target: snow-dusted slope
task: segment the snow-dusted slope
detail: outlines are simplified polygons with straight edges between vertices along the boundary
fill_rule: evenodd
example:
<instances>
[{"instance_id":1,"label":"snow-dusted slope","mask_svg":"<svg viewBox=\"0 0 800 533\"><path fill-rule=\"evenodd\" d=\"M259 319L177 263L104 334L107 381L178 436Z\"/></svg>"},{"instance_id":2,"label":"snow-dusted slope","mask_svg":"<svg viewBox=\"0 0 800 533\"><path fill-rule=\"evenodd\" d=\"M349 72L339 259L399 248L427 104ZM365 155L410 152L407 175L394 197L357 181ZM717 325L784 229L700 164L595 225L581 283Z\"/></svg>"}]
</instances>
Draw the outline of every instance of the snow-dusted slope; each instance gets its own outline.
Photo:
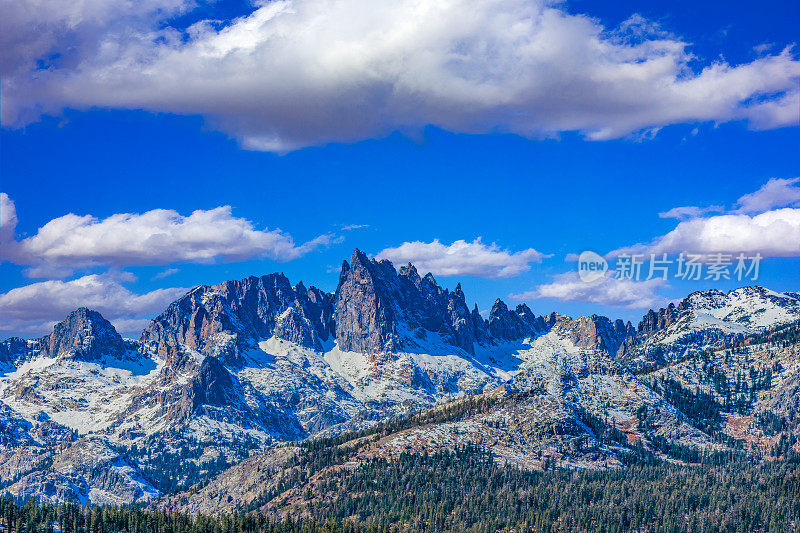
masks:
<instances>
[{"instance_id":1,"label":"snow-dusted slope","mask_svg":"<svg viewBox=\"0 0 800 533\"><path fill-rule=\"evenodd\" d=\"M637 335L628 341L621 351L620 360L632 368L638 368L669 363L709 348L721 346L725 343L768 328L800 320L800 300L792 294L782 294L760 287L745 287L725 293L715 290L692 293L677 306L673 304L656 312L650 311L639 325Z\"/></svg>"},{"instance_id":2,"label":"snow-dusted slope","mask_svg":"<svg viewBox=\"0 0 800 533\"><path fill-rule=\"evenodd\" d=\"M695 292L687 298L689 308L693 310L697 317L716 319L725 323L745 327L751 330L762 329L800 319L800 300L795 296L776 292L760 287L744 287L730 291L726 294L715 290L704 292Z\"/></svg>"}]
</instances>

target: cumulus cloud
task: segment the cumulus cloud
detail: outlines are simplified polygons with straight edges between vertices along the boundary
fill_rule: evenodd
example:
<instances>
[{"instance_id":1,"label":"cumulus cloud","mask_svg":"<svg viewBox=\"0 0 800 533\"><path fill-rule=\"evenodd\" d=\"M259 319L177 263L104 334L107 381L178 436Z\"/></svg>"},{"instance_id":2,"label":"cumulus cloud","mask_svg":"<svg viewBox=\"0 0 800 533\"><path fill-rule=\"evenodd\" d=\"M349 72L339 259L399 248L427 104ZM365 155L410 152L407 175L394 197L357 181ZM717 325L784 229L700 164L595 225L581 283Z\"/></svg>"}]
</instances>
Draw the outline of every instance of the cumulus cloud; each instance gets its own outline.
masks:
<instances>
[{"instance_id":1,"label":"cumulus cloud","mask_svg":"<svg viewBox=\"0 0 800 533\"><path fill-rule=\"evenodd\" d=\"M623 253L676 253L685 252L702 254L713 253L759 253L766 257L785 257L800 256L800 209L784 208L755 215L729 214L683 221L674 230L646 244L640 244L613 251L612 255Z\"/></svg>"},{"instance_id":2,"label":"cumulus cloud","mask_svg":"<svg viewBox=\"0 0 800 533\"><path fill-rule=\"evenodd\" d=\"M654 279L643 281L636 281L629 279L617 279L610 271L604 278L592 283L588 283L581 280L575 272L557 275L552 283L540 285L530 291L519 294L510 295L512 299L523 301L546 298L551 298L563 301L573 301L637 309L659 308L668 302L664 296L659 295L657 291L666 285L664 279Z\"/></svg>"},{"instance_id":3,"label":"cumulus cloud","mask_svg":"<svg viewBox=\"0 0 800 533\"><path fill-rule=\"evenodd\" d=\"M404 243L397 247L383 249L376 257L380 259L388 259L396 264L413 263L419 271L444 276L473 276L491 278L502 278L516 276L530 269L531 263L539 263L546 256L532 248L516 252L502 249L495 243L486 246L479 237L473 241L458 240L449 245L443 244L437 238L429 243L418 241Z\"/></svg>"},{"instance_id":4,"label":"cumulus cloud","mask_svg":"<svg viewBox=\"0 0 800 533\"><path fill-rule=\"evenodd\" d=\"M204 115L210 124L238 138L247 148L276 151L383 136L394 131L415 132L430 124L452 131L468 133L509 132L528 137L551 136L574 130L596 140L612 139L673 124L743 120L759 130L798 123L800 62L790 48L736 66L719 60L696 69L688 43L636 15L617 28L607 28L588 16L568 13L563 4L546 0L438 1L288 0L259 3L251 14L222 24L202 20L185 31L170 27L168 21L191 5L180 0L146 0L142 3L112 0L67 3L50 0L54 13L32 0L0 3L0 30L9 60L2 64L2 123L21 126L42 113L57 114L63 109L100 107Z\"/></svg>"},{"instance_id":5,"label":"cumulus cloud","mask_svg":"<svg viewBox=\"0 0 800 533\"><path fill-rule=\"evenodd\" d=\"M136 280L130 274L120 273L108 273L88 275L70 281L54 280L43 281L12 289L0 295L0 330L24 332L32 334L43 334L48 332L54 323L62 320L70 312L79 307L89 307L99 312L117 326L122 333L137 334L150 317L162 311L170 303L187 292L187 288L178 287L159 289L142 294L135 294L122 284Z\"/></svg>"},{"instance_id":6,"label":"cumulus cloud","mask_svg":"<svg viewBox=\"0 0 800 533\"><path fill-rule=\"evenodd\" d=\"M124 213L101 219L88 215L68 214L49 221L32 236L21 240L13 240L13 224L16 218L11 200L4 194L0 199L0 208L9 205L9 228L11 240L4 242L0 252L0 259L31 267L27 273L33 277L64 277L77 269L101 266L160 265L185 262L230 262L262 257L280 261L292 260L336 240L330 235L322 235L297 246L290 235L279 230L258 230L246 219L234 217L230 206L223 206L208 210L196 210L186 217L173 210L157 209L138 214Z\"/></svg>"},{"instance_id":7,"label":"cumulus cloud","mask_svg":"<svg viewBox=\"0 0 800 533\"><path fill-rule=\"evenodd\" d=\"M658 215L662 217L684 218L674 230L649 242L621 248L610 253L612 257L624 253L677 253L684 252L700 254L725 253L759 253L765 257L800 257L800 178L784 179L772 178L756 191L742 196L736 203L736 208L719 215L703 217L706 213L724 211L721 206L699 207L679 207Z\"/></svg>"}]
</instances>

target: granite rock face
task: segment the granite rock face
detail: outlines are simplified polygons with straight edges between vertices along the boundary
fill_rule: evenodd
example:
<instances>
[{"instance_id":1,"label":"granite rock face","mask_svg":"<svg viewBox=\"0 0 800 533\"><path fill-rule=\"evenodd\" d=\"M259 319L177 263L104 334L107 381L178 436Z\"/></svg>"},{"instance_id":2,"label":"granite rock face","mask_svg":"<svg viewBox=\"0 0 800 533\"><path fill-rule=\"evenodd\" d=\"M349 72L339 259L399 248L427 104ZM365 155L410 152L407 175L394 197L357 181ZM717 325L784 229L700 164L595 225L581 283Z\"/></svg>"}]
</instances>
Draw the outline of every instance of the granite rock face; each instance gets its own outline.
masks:
<instances>
[{"instance_id":1,"label":"granite rock face","mask_svg":"<svg viewBox=\"0 0 800 533\"><path fill-rule=\"evenodd\" d=\"M80 360L90 361L97 360L104 356L123 358L126 352L126 346L122 338L110 322L101 316L98 312L84 308L80 308L66 316L65 320L55 326L53 333L49 336L46 349L48 354L53 357L68 355Z\"/></svg>"},{"instance_id":2,"label":"granite rock face","mask_svg":"<svg viewBox=\"0 0 800 533\"><path fill-rule=\"evenodd\" d=\"M470 311L460 284L452 292L441 287L430 272L422 278L412 264L397 269L387 260L371 260L361 250L355 250L349 263L344 261L335 299L336 339L341 350L366 353L388 352L416 349L419 340L426 338L428 332L437 334L446 342L471 354L475 354L475 343L490 341L485 321L476 310Z\"/></svg>"},{"instance_id":3,"label":"granite rock face","mask_svg":"<svg viewBox=\"0 0 800 533\"><path fill-rule=\"evenodd\" d=\"M183 419L202 413L205 408L209 407L224 408L241 416L252 416L252 412L244 400L240 384L235 378L215 356L209 356L204 358L198 372L184 388L180 400L171 407L170 420Z\"/></svg>"},{"instance_id":4,"label":"granite rock face","mask_svg":"<svg viewBox=\"0 0 800 533\"><path fill-rule=\"evenodd\" d=\"M489 333L496 339L503 340L513 340L525 338L535 334L533 327L536 322L535 318L531 316L530 309L523 305L518 307L516 311L510 311L506 305L501 299L497 299L494 303L489 315L488 324Z\"/></svg>"},{"instance_id":5,"label":"granite rock face","mask_svg":"<svg viewBox=\"0 0 800 533\"><path fill-rule=\"evenodd\" d=\"M665 329L676 322L678 315L686 309L681 301L681 307L676 307L674 303L670 303L666 308L660 308L657 312L651 309L644 316L638 326L637 333L641 335L649 335L661 330Z\"/></svg>"},{"instance_id":6,"label":"granite rock face","mask_svg":"<svg viewBox=\"0 0 800 533\"><path fill-rule=\"evenodd\" d=\"M613 357L617 355L627 341L637 332L630 322L624 322L618 319L613 321L604 316L594 315L574 319L568 316L552 313L542 319L546 329L553 332L560 337L568 340L576 346L585 350L598 350L604 352Z\"/></svg>"},{"instance_id":7,"label":"granite rock face","mask_svg":"<svg viewBox=\"0 0 800 533\"><path fill-rule=\"evenodd\" d=\"M190 348L204 355L214 355L228 365L241 366L243 353L256 347L259 340L276 336L303 346L319 350L334 332L332 296L314 287L306 289L302 282L293 287L283 274L276 273L260 277L253 276L237 281L227 281L218 285L197 287L169 306L167 310L152 321L141 337L141 343L150 347L176 367L191 363L192 357L184 348Z\"/></svg>"},{"instance_id":8,"label":"granite rock face","mask_svg":"<svg viewBox=\"0 0 800 533\"><path fill-rule=\"evenodd\" d=\"M41 338L28 341L17 338L10 338L0 344L0 363L13 363L28 360L36 356L61 357L84 361L98 361L107 356L123 359L127 357L135 356L135 346L124 341L111 323L95 311L82 307L72 312L61 322L56 324L52 333Z\"/></svg>"},{"instance_id":9,"label":"granite rock face","mask_svg":"<svg viewBox=\"0 0 800 533\"><path fill-rule=\"evenodd\" d=\"M336 337L340 348L347 351L366 352L394 351L402 346L397 331L399 319L396 315L399 310L396 300L401 290L399 278L391 263L387 261L378 262L371 260L361 250L355 250L350 263L343 262L340 278L335 297L335 319ZM406 285L402 289L410 289Z\"/></svg>"}]
</instances>

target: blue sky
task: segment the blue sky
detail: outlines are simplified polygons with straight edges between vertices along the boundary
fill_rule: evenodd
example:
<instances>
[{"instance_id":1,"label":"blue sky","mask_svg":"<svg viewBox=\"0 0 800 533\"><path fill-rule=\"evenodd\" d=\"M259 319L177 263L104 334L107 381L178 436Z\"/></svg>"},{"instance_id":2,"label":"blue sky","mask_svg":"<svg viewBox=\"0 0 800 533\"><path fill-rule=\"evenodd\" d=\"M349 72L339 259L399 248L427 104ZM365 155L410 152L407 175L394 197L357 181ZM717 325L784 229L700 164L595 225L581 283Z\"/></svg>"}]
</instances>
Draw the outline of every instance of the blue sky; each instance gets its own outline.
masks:
<instances>
[{"instance_id":1,"label":"blue sky","mask_svg":"<svg viewBox=\"0 0 800 533\"><path fill-rule=\"evenodd\" d=\"M562 66L573 55L520 57L499 39L490 61L472 61L488 47L468 42L457 83L427 63L410 73L387 68L381 57L370 57L369 68L337 57L330 65L317 63L326 54L319 44L269 34L272 55L284 54L290 60L337 68L322 81L283 63L268 63L285 87L229 59L217 60L215 77L198 76L188 48L194 42L217 42L222 27L237 29L257 8L244 2L181 4L167 20L146 13L109 15L106 25L77 27L42 44L21 31L3 61L2 129L0 129L0 191L6 194L0 269L0 336L41 334L70 307L98 305L130 336L183 288L253 275L284 271L293 280L335 290L340 264L356 246L370 254L434 265L436 277L448 288L461 281L469 301L487 310L497 296L514 305L521 298L538 313L580 314L591 312L633 320L634 324L648 308L685 296L689 291L746 285L735 280L617 285L576 292L568 282L576 264L566 256L590 249L604 254L640 243L651 243L645 251L752 251L765 255L757 283L779 291L800 291L800 128L797 125L798 53L791 23L799 8L791 2L762 2L758 7L687 1L668 4L576 1L542 7L558 20L531 31L552 32L568 54L583 39L608 48L600 58L587 57L586 69L603 62L595 77L620 76L619 62L654 66L639 76L653 76L653 88L695 77L697 84L638 102L642 89L625 94L625 84L586 86L598 94L571 96L569 87L589 81ZM116 45L141 55L154 54L145 65L122 54L110 61L97 42L108 44L113 29L124 23L146 34ZM212 244L169 233L157 252L130 236L154 227L210 232ZM722 206L687 221L658 215L680 206ZM207 18L226 20L179 36L154 34L167 28L175 34ZM449 46L439 27L427 28L428 47ZM525 2L496 2L512 18L527 9ZM421 57L428 49L386 50L390 57ZM185 73L187 90L169 83L170 68ZM669 246L657 241L681 225L686 231ZM230 205L208 222L188 216ZM357 43L364 28L334 29ZM119 215L151 213L149 223L135 217L111 224ZM297 17L314 10L315 2L297 2ZM128 63L119 79L108 82L124 57ZM471 21L463 22L462 41L475 33ZM365 93L364 76L384 77ZM505 78L513 68L535 70L518 77ZM703 69L725 65L714 80ZM519 93L501 94L504 87L519 83ZM731 234L721 243L714 236L725 227ZM758 107L761 102L779 102L778 109ZM459 90L470 92L457 101L449 101ZM692 240L703 231L711 232L705 241ZM761 191L749 205L743 196ZM173 37L168 50L155 49ZM327 14L333 22L347 12ZM450 246L463 240L463 253ZM16 227L7 215L15 209ZM450 87L443 97L435 88Z\"/></svg>"}]
</instances>

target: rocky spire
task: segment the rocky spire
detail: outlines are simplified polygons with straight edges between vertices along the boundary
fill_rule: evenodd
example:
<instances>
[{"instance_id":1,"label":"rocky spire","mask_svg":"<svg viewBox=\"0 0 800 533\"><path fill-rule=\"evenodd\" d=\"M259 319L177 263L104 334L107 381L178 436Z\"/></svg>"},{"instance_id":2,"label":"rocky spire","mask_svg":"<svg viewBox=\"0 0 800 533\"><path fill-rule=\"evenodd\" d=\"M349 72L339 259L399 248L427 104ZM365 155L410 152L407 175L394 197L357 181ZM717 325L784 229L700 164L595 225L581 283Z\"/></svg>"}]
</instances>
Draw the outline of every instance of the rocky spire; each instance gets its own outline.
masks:
<instances>
[{"instance_id":1,"label":"rocky spire","mask_svg":"<svg viewBox=\"0 0 800 533\"><path fill-rule=\"evenodd\" d=\"M370 260L361 250L355 250L349 264L343 269L336 295L335 327L337 341L341 349L363 352L395 351L402 348L413 349L416 337L424 336L424 330L438 334L447 342L472 354L477 340L475 322L465 302L465 296L459 284L452 293L442 288L430 272L421 278L413 265L409 264L396 271L390 262ZM416 333L401 337L398 333L401 329Z\"/></svg>"},{"instance_id":2,"label":"rocky spire","mask_svg":"<svg viewBox=\"0 0 800 533\"><path fill-rule=\"evenodd\" d=\"M495 302L490 313L488 327L491 334L494 338L504 340L512 340L521 339L531 334L531 329L518 314L509 311L506 305L499 297Z\"/></svg>"},{"instance_id":3,"label":"rocky spire","mask_svg":"<svg viewBox=\"0 0 800 533\"><path fill-rule=\"evenodd\" d=\"M666 308L662 308L657 312L650 310L646 313L640 322L638 328L639 332L647 335L666 328L676 321L679 315L678 310L672 301Z\"/></svg>"},{"instance_id":4,"label":"rocky spire","mask_svg":"<svg viewBox=\"0 0 800 533\"><path fill-rule=\"evenodd\" d=\"M335 297L335 319L336 337L340 349L348 351L366 352L393 351L399 348L396 326L395 309L389 292L392 281L392 273L396 279L396 273L390 263L386 265L372 261L360 249L354 249L350 264L344 263Z\"/></svg>"},{"instance_id":5,"label":"rocky spire","mask_svg":"<svg viewBox=\"0 0 800 533\"><path fill-rule=\"evenodd\" d=\"M465 302L465 296L464 294L460 283L458 283L453 293L457 299L462 300L460 301Z\"/></svg>"},{"instance_id":6,"label":"rocky spire","mask_svg":"<svg viewBox=\"0 0 800 533\"><path fill-rule=\"evenodd\" d=\"M56 325L52 333L46 339L45 351L51 356L68 356L87 361L99 360L104 356L110 356L118 358L124 357L126 352L125 343L112 324L95 311L82 307L72 312L61 322Z\"/></svg>"},{"instance_id":7,"label":"rocky spire","mask_svg":"<svg viewBox=\"0 0 800 533\"><path fill-rule=\"evenodd\" d=\"M459 283L456 288L452 293L448 293L447 316L447 322L451 331L451 337L450 342L455 345L474 355L474 345L476 341L475 326L472 316L465 302L465 297Z\"/></svg>"},{"instance_id":8,"label":"rocky spire","mask_svg":"<svg viewBox=\"0 0 800 533\"><path fill-rule=\"evenodd\" d=\"M471 314L472 315L473 326L477 343L486 343L490 341L490 335L488 329L488 324L481 314L476 303Z\"/></svg>"},{"instance_id":9,"label":"rocky spire","mask_svg":"<svg viewBox=\"0 0 800 533\"><path fill-rule=\"evenodd\" d=\"M542 316L536 316L526 304L522 303L517 305L515 312L530 328L533 333L541 334L547 331L547 327Z\"/></svg>"}]
</instances>

